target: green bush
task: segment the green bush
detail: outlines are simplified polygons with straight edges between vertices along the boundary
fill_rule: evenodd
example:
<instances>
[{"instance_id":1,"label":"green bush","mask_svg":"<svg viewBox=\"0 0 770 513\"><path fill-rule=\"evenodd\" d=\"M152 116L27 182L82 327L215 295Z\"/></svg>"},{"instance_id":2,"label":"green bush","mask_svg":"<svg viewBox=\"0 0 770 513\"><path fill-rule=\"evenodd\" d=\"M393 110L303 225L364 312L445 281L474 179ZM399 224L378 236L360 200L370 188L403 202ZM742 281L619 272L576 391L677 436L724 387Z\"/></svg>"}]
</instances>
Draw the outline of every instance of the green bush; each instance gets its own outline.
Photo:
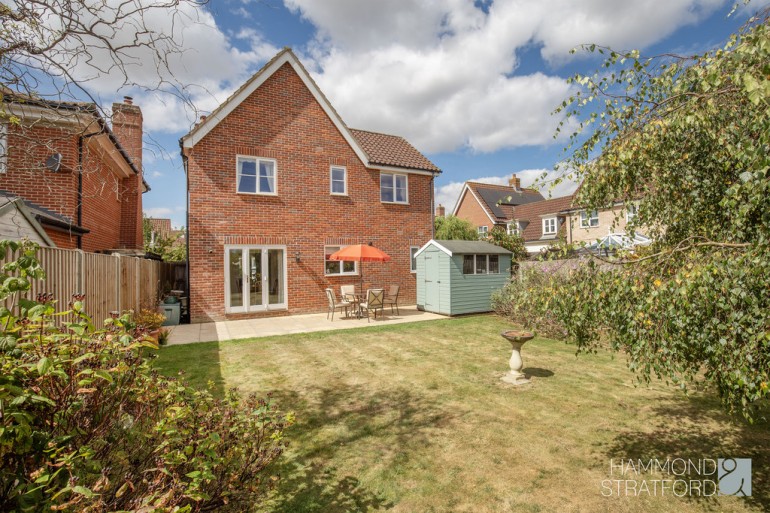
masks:
<instances>
[{"instance_id":1,"label":"green bush","mask_svg":"<svg viewBox=\"0 0 770 513\"><path fill-rule=\"evenodd\" d=\"M0 510L5 511L185 511L241 511L258 501L261 493L274 481L264 470L285 450L284 430L293 420L291 415L281 414L271 402L251 396L244 398L234 389L218 400L208 390L196 390L179 381L156 374L145 355L158 348L152 339L132 337L130 314L107 320L104 330L95 330L84 311L83 296L74 296L69 312L55 314L51 295L41 294L39 303L20 299L30 280L45 275L35 259L35 245L0 242L0 258L9 250L20 253L15 261L2 267L0 298L8 298L12 307L0 309L3 332L0 339Z\"/></svg>"}]
</instances>

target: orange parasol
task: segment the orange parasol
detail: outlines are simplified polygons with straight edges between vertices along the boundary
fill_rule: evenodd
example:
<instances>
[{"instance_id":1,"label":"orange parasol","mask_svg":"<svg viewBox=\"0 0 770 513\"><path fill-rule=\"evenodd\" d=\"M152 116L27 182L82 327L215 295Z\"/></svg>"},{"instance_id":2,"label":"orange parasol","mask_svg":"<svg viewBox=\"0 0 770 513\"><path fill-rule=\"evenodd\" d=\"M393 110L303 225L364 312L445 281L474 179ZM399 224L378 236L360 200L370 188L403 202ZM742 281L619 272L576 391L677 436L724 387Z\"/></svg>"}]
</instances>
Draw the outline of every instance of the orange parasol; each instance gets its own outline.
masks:
<instances>
[{"instance_id":1,"label":"orange parasol","mask_svg":"<svg viewBox=\"0 0 770 513\"><path fill-rule=\"evenodd\" d=\"M381 262L386 262L391 260L390 256L370 243L368 245L360 244L351 245L329 255L329 260L342 261L372 262L376 261ZM361 286L363 284L363 272L361 268L360 275Z\"/></svg>"}]
</instances>

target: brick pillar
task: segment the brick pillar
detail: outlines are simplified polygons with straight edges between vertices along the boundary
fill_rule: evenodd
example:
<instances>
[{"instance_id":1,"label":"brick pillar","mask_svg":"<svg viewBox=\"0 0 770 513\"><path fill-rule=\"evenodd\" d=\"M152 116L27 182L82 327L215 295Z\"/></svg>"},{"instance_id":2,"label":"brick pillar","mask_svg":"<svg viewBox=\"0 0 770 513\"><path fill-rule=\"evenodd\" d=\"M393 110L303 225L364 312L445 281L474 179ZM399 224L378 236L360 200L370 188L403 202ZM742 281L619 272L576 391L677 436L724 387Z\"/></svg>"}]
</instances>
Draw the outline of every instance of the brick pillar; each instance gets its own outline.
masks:
<instances>
[{"instance_id":1,"label":"brick pillar","mask_svg":"<svg viewBox=\"0 0 770 513\"><path fill-rule=\"evenodd\" d=\"M142 214L142 196L143 188L142 171L142 152L143 118L141 110L138 106L134 105L131 97L125 97L123 103L113 103L113 110L112 129L120 144L129 156L139 173L122 179L121 196L121 219L120 242L122 248L135 249L141 249L143 245Z\"/></svg>"},{"instance_id":2,"label":"brick pillar","mask_svg":"<svg viewBox=\"0 0 770 513\"><path fill-rule=\"evenodd\" d=\"M436 217L444 217L445 215L445 208L443 205L439 204L436 208L436 212L435 213Z\"/></svg>"}]
</instances>

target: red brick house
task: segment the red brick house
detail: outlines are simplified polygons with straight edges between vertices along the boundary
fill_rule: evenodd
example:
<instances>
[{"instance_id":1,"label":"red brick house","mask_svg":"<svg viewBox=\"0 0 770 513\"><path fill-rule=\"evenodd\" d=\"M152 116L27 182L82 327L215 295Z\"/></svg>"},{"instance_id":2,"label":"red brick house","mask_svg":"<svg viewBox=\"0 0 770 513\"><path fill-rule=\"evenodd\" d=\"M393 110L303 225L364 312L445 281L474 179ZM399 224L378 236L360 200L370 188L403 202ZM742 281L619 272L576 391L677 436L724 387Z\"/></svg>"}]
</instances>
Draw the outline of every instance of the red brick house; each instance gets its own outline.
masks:
<instances>
[{"instance_id":1,"label":"red brick house","mask_svg":"<svg viewBox=\"0 0 770 513\"><path fill-rule=\"evenodd\" d=\"M94 104L44 101L5 92L1 97L0 113L0 204L20 200L48 235L45 239L62 248L77 248L92 252L122 249L141 251L142 245L142 195L148 188L142 177L142 111L128 99L123 103L113 105L113 124L109 126ZM7 122L10 116L18 118L18 122Z\"/></svg>"},{"instance_id":2,"label":"red brick house","mask_svg":"<svg viewBox=\"0 0 770 513\"><path fill-rule=\"evenodd\" d=\"M572 232L567 211L572 208L574 195L567 196L534 202L516 207L513 213L513 220L510 224L512 233L516 233L522 237L528 252L534 254L539 253L558 242L561 237L568 243L572 242Z\"/></svg>"},{"instance_id":3,"label":"red brick house","mask_svg":"<svg viewBox=\"0 0 770 513\"><path fill-rule=\"evenodd\" d=\"M393 257L389 263L362 263L364 285L401 285L401 302L414 303L416 298L415 275L412 270L412 254L433 236L433 179L441 171L401 137L348 128L291 50L284 49L180 141L188 185L188 242L190 311L192 322L246 316L320 311L326 307L324 288L359 283L362 269L358 263L328 261L328 255L346 245L370 242Z\"/></svg>"},{"instance_id":4,"label":"red brick house","mask_svg":"<svg viewBox=\"0 0 770 513\"><path fill-rule=\"evenodd\" d=\"M514 207L538 201L543 201L543 197L537 190L520 187L520 180L514 173L509 180L509 186L466 181L453 211L453 215L468 221L477 228L479 235L484 235L497 226L502 228L511 233L510 223L513 219Z\"/></svg>"}]
</instances>

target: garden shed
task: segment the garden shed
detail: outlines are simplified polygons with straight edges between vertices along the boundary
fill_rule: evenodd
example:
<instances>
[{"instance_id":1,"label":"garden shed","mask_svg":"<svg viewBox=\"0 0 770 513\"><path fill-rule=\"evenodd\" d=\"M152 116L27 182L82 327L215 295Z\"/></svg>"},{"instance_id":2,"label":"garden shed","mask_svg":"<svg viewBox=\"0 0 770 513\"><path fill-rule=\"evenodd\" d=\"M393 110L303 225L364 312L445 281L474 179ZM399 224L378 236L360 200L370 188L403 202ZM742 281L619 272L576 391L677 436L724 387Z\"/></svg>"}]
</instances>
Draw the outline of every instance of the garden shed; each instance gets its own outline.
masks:
<instances>
[{"instance_id":1,"label":"garden shed","mask_svg":"<svg viewBox=\"0 0 770 513\"><path fill-rule=\"evenodd\" d=\"M446 315L456 315L491 311L491 293L501 288L510 280L512 259L512 253L504 248L483 241L441 240L431 240L415 253L416 264L417 300L418 309Z\"/></svg>"}]
</instances>

